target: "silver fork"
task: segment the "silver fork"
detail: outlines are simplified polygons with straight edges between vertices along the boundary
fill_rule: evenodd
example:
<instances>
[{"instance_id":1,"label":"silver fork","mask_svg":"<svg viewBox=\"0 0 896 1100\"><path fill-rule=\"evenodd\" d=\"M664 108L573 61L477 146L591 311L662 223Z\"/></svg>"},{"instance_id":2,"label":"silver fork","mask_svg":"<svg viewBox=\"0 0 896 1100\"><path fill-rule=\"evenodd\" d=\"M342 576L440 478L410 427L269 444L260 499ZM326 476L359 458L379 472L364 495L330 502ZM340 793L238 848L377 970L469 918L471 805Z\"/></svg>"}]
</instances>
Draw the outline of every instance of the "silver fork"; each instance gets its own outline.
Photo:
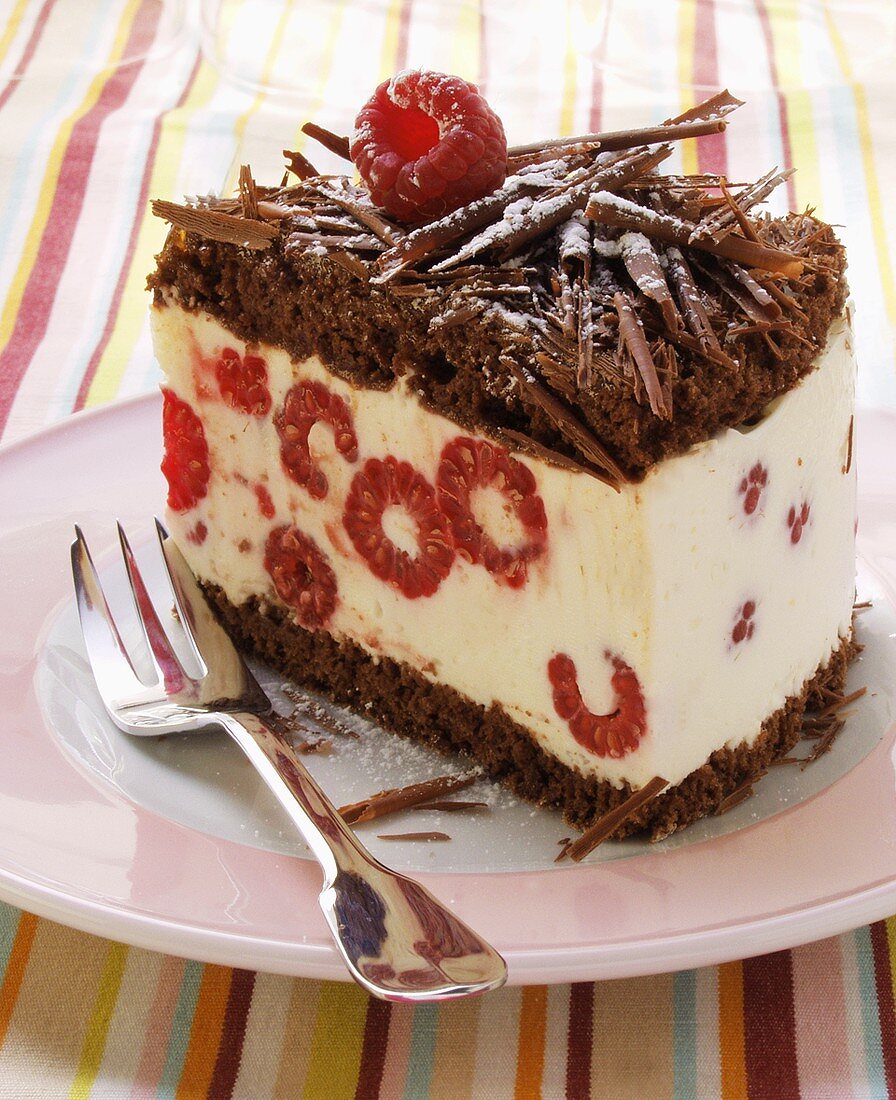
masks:
<instances>
[{"instance_id":1,"label":"silver fork","mask_svg":"<svg viewBox=\"0 0 896 1100\"><path fill-rule=\"evenodd\" d=\"M319 902L337 946L353 978L376 997L401 1002L452 999L497 988L506 981L506 963L496 951L418 883L382 865L367 852L316 783L271 719L271 704L214 615L177 546L157 519L156 529L170 587L170 603L166 609L167 630L151 598L121 524L117 527L137 618L155 674L151 680L140 677L113 618L80 527L71 548L73 576L85 646L101 698L113 722L126 733L145 737L223 727L234 739L291 818L323 869L324 881ZM179 630L201 674L193 677L183 665L168 636Z\"/></svg>"}]
</instances>

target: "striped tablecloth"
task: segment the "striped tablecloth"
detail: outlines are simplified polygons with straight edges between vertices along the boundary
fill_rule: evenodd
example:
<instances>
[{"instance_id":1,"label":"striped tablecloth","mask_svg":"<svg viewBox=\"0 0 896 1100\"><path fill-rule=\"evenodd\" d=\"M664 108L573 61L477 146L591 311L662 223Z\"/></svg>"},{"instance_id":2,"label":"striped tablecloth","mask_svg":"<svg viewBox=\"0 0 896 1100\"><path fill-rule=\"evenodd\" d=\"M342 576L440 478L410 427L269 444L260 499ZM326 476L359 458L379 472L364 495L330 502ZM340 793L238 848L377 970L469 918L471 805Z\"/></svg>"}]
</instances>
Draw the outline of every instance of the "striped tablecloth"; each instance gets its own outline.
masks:
<instances>
[{"instance_id":1,"label":"striped tablecloth","mask_svg":"<svg viewBox=\"0 0 896 1100\"><path fill-rule=\"evenodd\" d=\"M148 338L144 281L165 229L148 215L148 199L219 189L246 160L260 178L276 170L279 149L304 146L298 126L309 117L342 132L377 81L408 64L445 69L477 81L503 118L511 140L641 124L668 117L723 84L748 100L725 135L679 151L682 166L750 180L774 164L800 167L776 202L813 207L841 228L850 253L863 404L896 406L894 359L896 207L890 194L896 171L896 7L891 0L470 0L303 1L291 7L265 0L204 5L208 16L220 7L218 40L233 71L226 77L199 52L199 11L155 0L7 0L0 2L0 429L8 442L80 409L153 388L158 381ZM474 1002L414 1009L374 1003L353 986L250 973L164 956L87 936L0 904L0 1097L355 1097L880 1097L896 1094L896 919L788 952L693 972L614 982L504 990ZM245 88L233 79L254 74L291 88L291 99Z\"/></svg>"}]
</instances>

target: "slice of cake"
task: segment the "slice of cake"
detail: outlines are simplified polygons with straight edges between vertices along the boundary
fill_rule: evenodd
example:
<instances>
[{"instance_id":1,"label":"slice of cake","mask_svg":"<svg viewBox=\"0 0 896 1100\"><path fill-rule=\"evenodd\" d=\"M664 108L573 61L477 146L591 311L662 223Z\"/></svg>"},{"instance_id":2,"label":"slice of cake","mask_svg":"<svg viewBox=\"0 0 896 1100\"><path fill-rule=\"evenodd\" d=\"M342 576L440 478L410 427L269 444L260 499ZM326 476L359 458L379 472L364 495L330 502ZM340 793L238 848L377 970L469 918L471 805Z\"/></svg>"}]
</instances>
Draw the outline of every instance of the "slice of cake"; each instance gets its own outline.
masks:
<instances>
[{"instance_id":1,"label":"slice of cake","mask_svg":"<svg viewBox=\"0 0 896 1100\"><path fill-rule=\"evenodd\" d=\"M384 84L360 117L350 149L370 185L319 175L303 156L289 155L298 182L263 188L244 169L238 199L154 206L173 226L151 279L155 349L164 373L164 433L170 528L230 629L247 647L298 681L365 712L396 732L472 756L491 776L585 827L653 781L651 797L618 828L663 836L707 813L796 742L805 706L842 687L850 653L854 582L855 471L852 456L854 364L841 248L830 228L807 214L771 218L756 207L785 176L772 172L750 185L657 171L678 138L720 130L738 101L724 94L652 130L571 138L508 150L476 91L456 80L449 108L434 75L414 73ZM349 155L349 141L312 128L333 149Z\"/></svg>"}]
</instances>

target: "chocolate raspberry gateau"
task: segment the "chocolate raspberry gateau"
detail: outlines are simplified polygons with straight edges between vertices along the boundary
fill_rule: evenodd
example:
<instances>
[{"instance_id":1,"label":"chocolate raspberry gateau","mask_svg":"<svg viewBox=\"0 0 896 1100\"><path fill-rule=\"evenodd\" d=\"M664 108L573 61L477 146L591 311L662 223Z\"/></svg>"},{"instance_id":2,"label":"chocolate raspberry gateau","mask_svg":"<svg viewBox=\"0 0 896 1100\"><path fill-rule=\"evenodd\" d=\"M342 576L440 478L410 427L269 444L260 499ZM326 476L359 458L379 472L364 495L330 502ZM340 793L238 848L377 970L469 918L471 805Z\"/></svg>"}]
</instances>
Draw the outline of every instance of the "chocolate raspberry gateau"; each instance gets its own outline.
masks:
<instances>
[{"instance_id":1,"label":"chocolate raspberry gateau","mask_svg":"<svg viewBox=\"0 0 896 1100\"><path fill-rule=\"evenodd\" d=\"M854 370L842 248L830 228L807 213L771 218L759 205L787 175L773 171L750 184L659 171L679 140L722 130L738 101L726 93L656 127L507 147L501 123L470 84L441 74L408 72L382 85L359 115L351 140L310 125L305 131L356 165L362 180L320 175L302 154L286 154L291 174L279 187L261 187L244 168L238 198L153 206L173 226L152 277L154 345L164 372L164 459L171 530L231 630L246 646L300 682L370 714L392 731L471 755L493 777L585 827L627 802L615 835L643 827L659 838L709 812L796 742L805 708L841 689L853 644L855 481L852 447Z\"/></svg>"}]
</instances>

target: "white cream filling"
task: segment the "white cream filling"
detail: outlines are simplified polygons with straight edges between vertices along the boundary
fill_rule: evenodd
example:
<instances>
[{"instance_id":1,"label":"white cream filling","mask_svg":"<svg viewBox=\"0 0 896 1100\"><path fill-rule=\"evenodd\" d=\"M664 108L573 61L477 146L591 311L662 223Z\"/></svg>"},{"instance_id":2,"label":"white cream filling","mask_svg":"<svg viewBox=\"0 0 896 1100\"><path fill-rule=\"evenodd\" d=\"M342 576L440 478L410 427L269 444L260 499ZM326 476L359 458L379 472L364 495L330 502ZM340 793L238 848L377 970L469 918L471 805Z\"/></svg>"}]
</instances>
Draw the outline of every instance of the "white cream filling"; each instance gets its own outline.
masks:
<instances>
[{"instance_id":1,"label":"white cream filling","mask_svg":"<svg viewBox=\"0 0 896 1100\"><path fill-rule=\"evenodd\" d=\"M754 739L762 723L815 672L849 631L854 587L855 467L846 470L855 370L848 318L836 322L815 370L750 429L729 430L653 468L643 482L614 491L588 475L515 454L532 471L547 514L547 547L520 590L497 584L485 568L458 558L433 596L412 600L373 575L341 524L350 481L368 458L392 455L410 463L433 485L443 446L466 431L422 407L404 382L387 391L356 389L328 372L316 357L296 364L282 350L264 345L251 349L266 360L273 403L271 414L259 419L228 408L215 394L213 376L195 368L203 360L213 361L224 347L246 348L214 319L170 306L153 310L154 346L170 387L203 418L213 472L206 497L186 514L169 514L169 522L196 574L221 586L235 605L254 595L277 600L262 558L269 530L290 522L316 541L336 575L340 600L326 628L374 655L402 661L484 705L498 703L553 756L589 775L638 787L657 774L676 784L719 748ZM637 674L645 700L648 730L637 749L618 759L597 756L579 744L555 709L546 665L557 652L573 658L584 702L596 714L615 709L607 651L625 660ZM299 379L321 381L351 408L360 454L353 465L336 452L330 427L318 423L309 436L311 451L330 483L326 500L316 501L284 472L272 416ZM496 538L513 540L517 522L494 491L473 494L475 516ZM395 543L412 549L417 531L402 509L389 509L383 521ZM767 473L758 506L748 515L742 483L759 462ZM754 602L752 635L734 640L739 610ZM252 483L262 483L271 495L276 515L263 519ZM811 512L796 543L787 519L806 502ZM209 533L200 546L187 537L201 519Z\"/></svg>"}]
</instances>

